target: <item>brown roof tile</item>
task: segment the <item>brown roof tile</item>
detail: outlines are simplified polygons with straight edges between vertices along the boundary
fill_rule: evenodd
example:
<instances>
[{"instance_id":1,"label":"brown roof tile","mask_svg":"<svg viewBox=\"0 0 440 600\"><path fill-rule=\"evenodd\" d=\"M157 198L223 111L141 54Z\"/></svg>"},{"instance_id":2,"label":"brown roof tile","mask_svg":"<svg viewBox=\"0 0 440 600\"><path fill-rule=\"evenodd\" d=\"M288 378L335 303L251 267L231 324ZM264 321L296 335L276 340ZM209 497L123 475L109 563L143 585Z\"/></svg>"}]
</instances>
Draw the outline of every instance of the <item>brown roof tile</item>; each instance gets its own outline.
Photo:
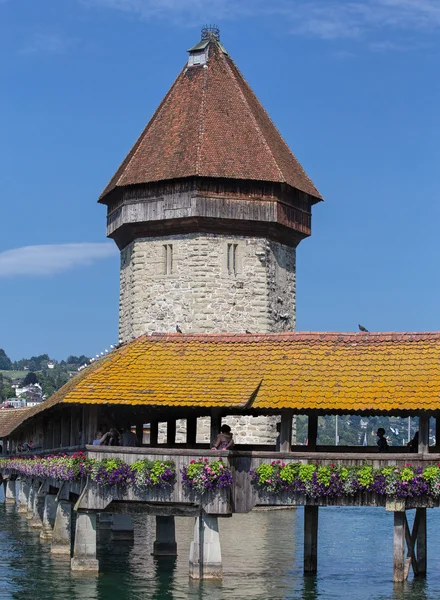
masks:
<instances>
[{"instance_id":1,"label":"brown roof tile","mask_svg":"<svg viewBox=\"0 0 440 600\"><path fill-rule=\"evenodd\" d=\"M208 64L189 67L185 66L130 152L102 194L100 199L117 187L197 176L203 177L240 179L286 183L318 199L322 199L318 191L288 147L266 112L232 60L215 40L210 40Z\"/></svg>"}]
</instances>

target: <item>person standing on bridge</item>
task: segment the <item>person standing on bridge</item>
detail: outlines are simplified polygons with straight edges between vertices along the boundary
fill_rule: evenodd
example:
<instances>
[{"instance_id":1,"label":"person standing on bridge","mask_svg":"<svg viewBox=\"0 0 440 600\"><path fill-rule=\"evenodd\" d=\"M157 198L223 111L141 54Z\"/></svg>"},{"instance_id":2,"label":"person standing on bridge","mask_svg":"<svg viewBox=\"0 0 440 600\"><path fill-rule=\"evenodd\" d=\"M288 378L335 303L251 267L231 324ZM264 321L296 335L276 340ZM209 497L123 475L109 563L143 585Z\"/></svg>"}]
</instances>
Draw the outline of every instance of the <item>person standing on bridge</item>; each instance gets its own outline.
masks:
<instances>
[{"instance_id":1,"label":"person standing on bridge","mask_svg":"<svg viewBox=\"0 0 440 600\"><path fill-rule=\"evenodd\" d=\"M217 437L213 444L212 450L230 450L234 445L233 436L231 432L231 428L226 424L221 426L220 433Z\"/></svg>"},{"instance_id":2,"label":"person standing on bridge","mask_svg":"<svg viewBox=\"0 0 440 600\"><path fill-rule=\"evenodd\" d=\"M389 448L388 443L385 437L385 432L384 428L378 428L377 433L378 438L377 443L378 447L378 451L382 453L384 452L388 452Z\"/></svg>"}]
</instances>

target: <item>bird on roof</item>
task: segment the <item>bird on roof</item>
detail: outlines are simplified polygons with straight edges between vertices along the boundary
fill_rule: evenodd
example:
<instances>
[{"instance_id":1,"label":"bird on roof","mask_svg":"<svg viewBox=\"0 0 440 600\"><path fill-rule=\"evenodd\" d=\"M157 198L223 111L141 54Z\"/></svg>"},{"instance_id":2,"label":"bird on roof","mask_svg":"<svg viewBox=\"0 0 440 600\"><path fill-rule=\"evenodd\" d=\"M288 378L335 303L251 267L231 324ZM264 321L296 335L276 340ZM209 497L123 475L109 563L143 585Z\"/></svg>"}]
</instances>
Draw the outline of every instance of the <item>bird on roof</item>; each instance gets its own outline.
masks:
<instances>
[{"instance_id":1,"label":"bird on roof","mask_svg":"<svg viewBox=\"0 0 440 600\"><path fill-rule=\"evenodd\" d=\"M177 323L176 326L176 332L180 334L182 334L183 333L179 325Z\"/></svg>"},{"instance_id":2,"label":"bird on roof","mask_svg":"<svg viewBox=\"0 0 440 600\"><path fill-rule=\"evenodd\" d=\"M363 326L360 324L358 324L358 327L361 332L368 332L368 329L367 329Z\"/></svg>"},{"instance_id":3,"label":"bird on roof","mask_svg":"<svg viewBox=\"0 0 440 600\"><path fill-rule=\"evenodd\" d=\"M245 332L247 334L251 334L252 332L250 330L246 329Z\"/></svg>"}]
</instances>

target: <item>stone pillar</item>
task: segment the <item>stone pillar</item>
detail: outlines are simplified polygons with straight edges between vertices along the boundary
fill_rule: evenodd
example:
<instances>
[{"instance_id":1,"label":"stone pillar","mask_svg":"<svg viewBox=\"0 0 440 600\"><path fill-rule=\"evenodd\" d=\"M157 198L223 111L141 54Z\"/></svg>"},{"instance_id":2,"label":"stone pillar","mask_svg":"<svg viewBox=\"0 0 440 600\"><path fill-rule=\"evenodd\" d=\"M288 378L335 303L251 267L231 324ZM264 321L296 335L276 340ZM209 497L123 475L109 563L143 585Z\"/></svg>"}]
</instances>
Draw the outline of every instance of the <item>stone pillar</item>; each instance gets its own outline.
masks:
<instances>
[{"instance_id":1,"label":"stone pillar","mask_svg":"<svg viewBox=\"0 0 440 600\"><path fill-rule=\"evenodd\" d=\"M28 482L26 479L22 479L21 482L18 503L18 513L26 514L28 509L28 499L30 487Z\"/></svg>"},{"instance_id":2,"label":"stone pillar","mask_svg":"<svg viewBox=\"0 0 440 600\"><path fill-rule=\"evenodd\" d=\"M318 532L318 514L319 506L304 506L304 574L315 574L317 570Z\"/></svg>"},{"instance_id":3,"label":"stone pillar","mask_svg":"<svg viewBox=\"0 0 440 600\"><path fill-rule=\"evenodd\" d=\"M29 486L28 500L27 505L27 512L26 517L29 521L33 518L34 508L34 503L36 492L35 488L33 483L31 482Z\"/></svg>"},{"instance_id":4,"label":"stone pillar","mask_svg":"<svg viewBox=\"0 0 440 600\"><path fill-rule=\"evenodd\" d=\"M56 514L52 536L51 553L56 554L65 554L70 555L71 551L71 513L72 507L71 503L64 501L59 501L56 510Z\"/></svg>"},{"instance_id":5,"label":"stone pillar","mask_svg":"<svg viewBox=\"0 0 440 600\"><path fill-rule=\"evenodd\" d=\"M32 519L29 521L29 525L34 528L43 528L43 521L45 498L46 494L44 490L45 490L45 483L41 484L39 489L35 491L34 500L34 507Z\"/></svg>"},{"instance_id":6,"label":"stone pillar","mask_svg":"<svg viewBox=\"0 0 440 600\"><path fill-rule=\"evenodd\" d=\"M405 536L406 520L404 511L394 511L394 538L393 567L393 582L403 582L405 579Z\"/></svg>"},{"instance_id":7,"label":"stone pillar","mask_svg":"<svg viewBox=\"0 0 440 600\"><path fill-rule=\"evenodd\" d=\"M56 496L55 494L46 494L44 501L43 517L42 528L40 535L40 540L52 540L55 521L57 509Z\"/></svg>"},{"instance_id":8,"label":"stone pillar","mask_svg":"<svg viewBox=\"0 0 440 600\"><path fill-rule=\"evenodd\" d=\"M222 579L222 567L221 550L218 525L218 517L214 516L204 515L195 519L194 536L194 540L191 544L189 566L189 576L193 579Z\"/></svg>"},{"instance_id":9,"label":"stone pillar","mask_svg":"<svg viewBox=\"0 0 440 600\"><path fill-rule=\"evenodd\" d=\"M134 530L132 522L131 516L127 514L112 514L111 527L110 527L113 540L132 540L134 536Z\"/></svg>"},{"instance_id":10,"label":"stone pillar","mask_svg":"<svg viewBox=\"0 0 440 600\"><path fill-rule=\"evenodd\" d=\"M71 569L75 571L93 571L97 572L99 569L99 564L96 558L96 513L87 513L79 512L77 516L73 556L71 560Z\"/></svg>"},{"instance_id":11,"label":"stone pillar","mask_svg":"<svg viewBox=\"0 0 440 600\"><path fill-rule=\"evenodd\" d=\"M162 556L177 556L177 547L175 535L175 520L174 516L162 516L156 515L156 539L153 548L153 556L159 557Z\"/></svg>"},{"instance_id":12,"label":"stone pillar","mask_svg":"<svg viewBox=\"0 0 440 600\"><path fill-rule=\"evenodd\" d=\"M15 504L16 502L16 481L14 480L8 479L6 480L5 491L5 503L8 504Z\"/></svg>"}]
</instances>

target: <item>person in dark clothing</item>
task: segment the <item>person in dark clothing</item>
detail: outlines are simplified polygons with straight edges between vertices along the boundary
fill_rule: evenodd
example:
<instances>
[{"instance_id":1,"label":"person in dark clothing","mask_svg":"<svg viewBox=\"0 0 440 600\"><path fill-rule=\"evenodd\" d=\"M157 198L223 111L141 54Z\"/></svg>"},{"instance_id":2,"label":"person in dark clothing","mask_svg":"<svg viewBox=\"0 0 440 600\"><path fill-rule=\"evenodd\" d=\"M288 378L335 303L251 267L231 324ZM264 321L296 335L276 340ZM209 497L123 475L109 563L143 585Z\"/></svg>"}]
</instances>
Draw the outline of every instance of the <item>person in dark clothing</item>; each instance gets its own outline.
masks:
<instances>
[{"instance_id":1,"label":"person in dark clothing","mask_svg":"<svg viewBox=\"0 0 440 600\"><path fill-rule=\"evenodd\" d=\"M377 441L378 451L382 453L383 452L387 452L389 449L388 443L385 437L385 431L383 428L379 428L377 431L378 440Z\"/></svg>"},{"instance_id":2,"label":"person in dark clothing","mask_svg":"<svg viewBox=\"0 0 440 600\"><path fill-rule=\"evenodd\" d=\"M408 447L410 452L418 452L419 436L419 432L417 431L414 436L414 438L407 443L407 447Z\"/></svg>"},{"instance_id":3,"label":"person in dark clothing","mask_svg":"<svg viewBox=\"0 0 440 600\"><path fill-rule=\"evenodd\" d=\"M117 446L121 445L120 444L120 435L116 428L111 428L108 432L103 435L100 441L100 445Z\"/></svg>"}]
</instances>

